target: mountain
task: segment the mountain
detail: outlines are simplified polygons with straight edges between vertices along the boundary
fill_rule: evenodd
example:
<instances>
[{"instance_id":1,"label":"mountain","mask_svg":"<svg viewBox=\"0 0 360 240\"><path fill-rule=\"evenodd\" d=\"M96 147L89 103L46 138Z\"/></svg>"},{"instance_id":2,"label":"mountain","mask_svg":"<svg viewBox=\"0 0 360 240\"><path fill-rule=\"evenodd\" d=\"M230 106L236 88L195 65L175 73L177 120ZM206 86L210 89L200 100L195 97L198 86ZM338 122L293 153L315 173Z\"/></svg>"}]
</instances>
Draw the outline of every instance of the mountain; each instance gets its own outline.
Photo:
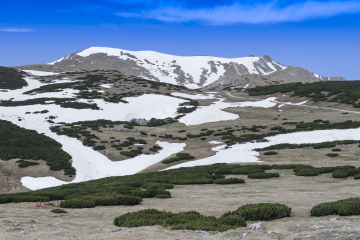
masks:
<instances>
[{"instance_id":1,"label":"mountain","mask_svg":"<svg viewBox=\"0 0 360 240\"><path fill-rule=\"evenodd\" d=\"M97 47L90 47L90 48L74 53L68 55L48 64L48 66L59 67L69 69L94 70L117 70L127 75L131 75L151 80L185 86L192 89L205 87L228 86L250 87L293 82L310 82L334 80L346 80L341 77L329 78L312 73L307 70L297 67L288 67L274 61L268 55L260 56L253 56L237 58L225 58L209 56L176 56L150 51L129 51L115 48Z\"/></svg>"}]
</instances>

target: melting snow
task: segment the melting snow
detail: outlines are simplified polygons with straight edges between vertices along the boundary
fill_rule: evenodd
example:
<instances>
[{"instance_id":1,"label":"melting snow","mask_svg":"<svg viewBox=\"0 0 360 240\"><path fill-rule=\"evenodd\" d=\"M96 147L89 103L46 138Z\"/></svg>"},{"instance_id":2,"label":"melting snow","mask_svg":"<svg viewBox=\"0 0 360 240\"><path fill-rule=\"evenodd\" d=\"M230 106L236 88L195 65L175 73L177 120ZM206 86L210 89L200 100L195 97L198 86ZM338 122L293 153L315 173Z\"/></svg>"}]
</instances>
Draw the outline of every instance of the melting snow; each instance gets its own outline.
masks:
<instances>
[{"instance_id":1,"label":"melting snow","mask_svg":"<svg viewBox=\"0 0 360 240\"><path fill-rule=\"evenodd\" d=\"M154 155L141 155L134 158L117 162L113 162L99 152L92 150L92 148L83 146L81 142L75 139L57 135L50 132L45 133L62 144L63 144L63 149L71 155L73 159L73 165L77 170L76 176L72 183L76 182L80 182L112 176L121 176L134 174L145 169L150 166L174 154L183 150L186 144L184 143L170 143L157 141L157 144L164 148ZM20 180L24 186L32 190L68 184L69 182L61 181L53 177L41 177L37 178L29 177L24 177Z\"/></svg>"},{"instance_id":2,"label":"melting snow","mask_svg":"<svg viewBox=\"0 0 360 240\"><path fill-rule=\"evenodd\" d=\"M174 96L181 97L191 99L212 99L217 98L212 94L205 95L203 94L199 94L193 95L184 93L174 92L170 94Z\"/></svg>"},{"instance_id":3,"label":"melting snow","mask_svg":"<svg viewBox=\"0 0 360 240\"><path fill-rule=\"evenodd\" d=\"M215 155L202 159L184 163L176 165L166 169L174 169L184 167L189 167L207 165L218 163L236 163L259 162L259 152L253 150L256 148L262 148L283 143L297 144L306 143L319 143L328 141L345 140L360 140L360 128L356 129L336 130L320 130L308 132L302 132L286 134L282 134L275 136L266 138L269 142L252 143L236 144L226 149L226 145L223 145L212 148L213 151L217 151Z\"/></svg>"},{"instance_id":4,"label":"melting snow","mask_svg":"<svg viewBox=\"0 0 360 240\"><path fill-rule=\"evenodd\" d=\"M100 153L89 147L84 146L81 142L76 139L57 135L49 130L50 124L45 119L51 115L57 116L57 121L66 123L79 121L100 119L119 120L125 120L130 116L140 116L144 119L173 117L177 115L176 110L180 103L186 102L186 100L160 95L149 94L138 97L125 98L129 104L119 103L109 103L98 99L94 100L102 110L81 109L61 108L60 106L52 104L48 105L35 105L12 107L0 107L0 119L6 120L10 121L19 126L29 129L35 130L39 133L43 133L59 142L63 145L63 149L71 155L73 160L73 165L77 171L77 175L73 182L79 182L111 176L119 176L137 173L145 168L166 158L175 153L182 151L186 143L177 143L157 142L164 149L153 155L142 155L131 159L118 162L113 162ZM0 98L6 100L13 97L15 101L43 97L62 97L65 95L71 96L77 91L70 89L66 89L60 92L50 93L43 93L35 95L22 95L23 92L45 85L38 81L30 78L25 78L30 86L0 94ZM25 177L20 180L24 186L32 190L60 185L68 183L52 177L39 178ZM47 114L24 114L28 112L38 111L40 107L49 111ZM17 121L20 117L23 121Z\"/></svg>"},{"instance_id":5,"label":"melting snow","mask_svg":"<svg viewBox=\"0 0 360 240\"><path fill-rule=\"evenodd\" d=\"M28 73L32 75L41 76L48 76L57 75L60 73L48 72L43 71L31 70L23 70L23 71Z\"/></svg>"},{"instance_id":6,"label":"melting snow","mask_svg":"<svg viewBox=\"0 0 360 240\"><path fill-rule=\"evenodd\" d=\"M221 110L231 107L261 107L265 108L272 107L276 105L274 101L276 98L272 97L267 99L259 101L249 102L238 102L234 103L230 102L224 102L224 99L219 99L221 100L214 103L209 106L199 106L196 111L190 113L183 117L179 119L179 122L186 124L187 126L192 125L196 125L211 122L223 121L228 120L234 120L239 118L238 114L229 113Z\"/></svg>"}]
</instances>

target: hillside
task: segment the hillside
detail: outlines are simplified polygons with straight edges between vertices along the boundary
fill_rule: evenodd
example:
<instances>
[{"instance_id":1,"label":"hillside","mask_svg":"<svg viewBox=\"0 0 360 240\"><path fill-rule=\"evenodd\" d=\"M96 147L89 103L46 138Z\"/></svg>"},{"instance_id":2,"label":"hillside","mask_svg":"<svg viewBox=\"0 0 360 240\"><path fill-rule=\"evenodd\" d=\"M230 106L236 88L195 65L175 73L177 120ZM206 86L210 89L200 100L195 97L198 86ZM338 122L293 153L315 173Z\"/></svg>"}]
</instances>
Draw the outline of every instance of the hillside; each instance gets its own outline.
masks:
<instances>
[{"instance_id":1,"label":"hillside","mask_svg":"<svg viewBox=\"0 0 360 240\"><path fill-rule=\"evenodd\" d=\"M71 206L99 207L106 212L106 227L122 213L153 208L174 212L193 211L216 217L218 225L209 227L223 231L224 237L236 230L238 234L260 234L264 239L271 234L282 238L308 233L317 220L309 215L311 208L320 203L356 197L359 190L355 180L359 178L360 111L357 111L359 82L329 81L302 84L298 83L251 88L231 87L224 86L216 91L196 90L174 84L154 81L127 75L115 70L103 70L57 72L28 70L24 78L28 85L20 89L3 91L0 95L0 130L3 134L0 148L20 154L0 155L2 193L28 192L13 194L1 194L0 198L9 219L19 220L13 213L14 203L8 202L47 200L62 200ZM254 220L247 220L248 227L227 231L223 229L237 228L220 218L224 214L245 204L259 202L280 203L293 208L290 218L263 223L266 227L256 231L250 227ZM69 209L70 214L60 223L67 228L77 218L86 216L85 210ZM44 155L47 151L55 154L64 153L65 159L53 159ZM352 225L345 220L327 224L324 228L329 229L334 225ZM302 223L307 228L292 231L290 224ZM30 213L42 218L30 208L22 210L27 217ZM10 237L16 237L15 231L3 233ZM343 237L348 233L339 229L335 231ZM209 231L204 225L191 228ZM321 238L322 234L319 228L313 232ZM48 237L47 233L32 237ZM82 229L90 227L80 224ZM320 221L330 221L324 217Z\"/></svg>"}]
</instances>

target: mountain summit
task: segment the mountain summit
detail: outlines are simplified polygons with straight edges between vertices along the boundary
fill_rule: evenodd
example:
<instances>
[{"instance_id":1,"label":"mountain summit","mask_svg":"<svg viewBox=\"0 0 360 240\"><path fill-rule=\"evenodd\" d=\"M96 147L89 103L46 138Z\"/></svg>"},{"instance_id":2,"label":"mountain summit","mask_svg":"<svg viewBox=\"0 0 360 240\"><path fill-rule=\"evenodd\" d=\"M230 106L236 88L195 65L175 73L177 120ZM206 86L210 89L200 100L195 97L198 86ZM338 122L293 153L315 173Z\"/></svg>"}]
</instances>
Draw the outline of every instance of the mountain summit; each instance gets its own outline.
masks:
<instances>
[{"instance_id":1,"label":"mountain summit","mask_svg":"<svg viewBox=\"0 0 360 240\"><path fill-rule=\"evenodd\" d=\"M274 61L268 55L260 56L253 56L237 58L227 58L208 56L176 56L150 51L129 51L120 49L103 47L90 47L90 48L74 53L68 55L48 64L53 66L70 68L85 70L117 70L127 75L131 75L147 79L179 85L183 85L189 88L213 87L218 85L225 86L256 86L294 82L309 82L333 80L345 80L341 77L329 78L318 75L301 68L295 67L288 67Z\"/></svg>"}]
</instances>

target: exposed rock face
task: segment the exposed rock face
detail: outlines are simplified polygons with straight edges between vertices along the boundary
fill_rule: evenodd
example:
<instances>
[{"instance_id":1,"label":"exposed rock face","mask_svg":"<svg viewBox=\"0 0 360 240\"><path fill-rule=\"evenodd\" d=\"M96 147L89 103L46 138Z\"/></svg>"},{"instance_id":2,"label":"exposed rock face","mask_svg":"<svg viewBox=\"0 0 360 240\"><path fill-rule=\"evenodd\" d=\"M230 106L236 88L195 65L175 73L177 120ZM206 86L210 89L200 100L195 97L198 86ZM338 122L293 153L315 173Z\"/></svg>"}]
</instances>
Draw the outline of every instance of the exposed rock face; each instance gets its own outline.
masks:
<instances>
[{"instance_id":1,"label":"exposed rock face","mask_svg":"<svg viewBox=\"0 0 360 240\"><path fill-rule=\"evenodd\" d=\"M112 48L96 47L92 47L82 51L70 54L47 65L49 66L87 70L117 70L127 75L132 75L152 80L181 85L191 88L199 88L207 86L230 85L244 85L249 84L250 87L261 85L275 84L293 82L308 82L334 80L345 80L340 77L329 78L318 75L297 67L287 67L274 61L268 55L260 56L254 56L239 58L224 58L208 56L193 56L187 57L175 56L149 51L143 51L135 52Z\"/></svg>"}]
</instances>

